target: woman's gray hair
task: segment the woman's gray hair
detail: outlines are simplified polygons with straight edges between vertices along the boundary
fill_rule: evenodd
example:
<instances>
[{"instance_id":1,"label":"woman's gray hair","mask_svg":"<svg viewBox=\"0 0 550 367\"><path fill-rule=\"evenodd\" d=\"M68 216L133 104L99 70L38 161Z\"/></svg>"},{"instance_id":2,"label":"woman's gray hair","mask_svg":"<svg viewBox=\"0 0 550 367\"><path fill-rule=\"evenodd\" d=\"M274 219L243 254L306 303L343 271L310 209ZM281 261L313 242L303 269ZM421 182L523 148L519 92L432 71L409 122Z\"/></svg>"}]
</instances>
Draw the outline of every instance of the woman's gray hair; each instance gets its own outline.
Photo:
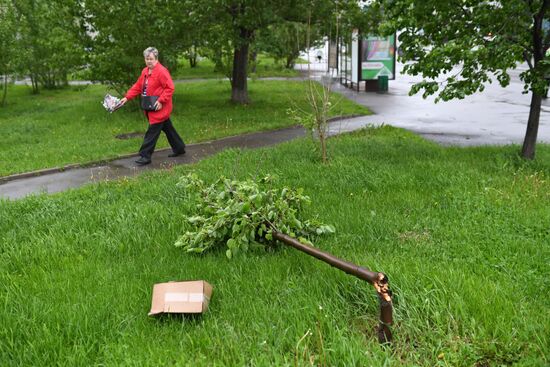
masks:
<instances>
[{"instance_id":1,"label":"woman's gray hair","mask_svg":"<svg viewBox=\"0 0 550 367\"><path fill-rule=\"evenodd\" d=\"M155 58L155 59L159 59L158 58L159 53L157 49L153 47L147 47L143 52L144 57L146 57L150 54L153 54Z\"/></svg>"}]
</instances>

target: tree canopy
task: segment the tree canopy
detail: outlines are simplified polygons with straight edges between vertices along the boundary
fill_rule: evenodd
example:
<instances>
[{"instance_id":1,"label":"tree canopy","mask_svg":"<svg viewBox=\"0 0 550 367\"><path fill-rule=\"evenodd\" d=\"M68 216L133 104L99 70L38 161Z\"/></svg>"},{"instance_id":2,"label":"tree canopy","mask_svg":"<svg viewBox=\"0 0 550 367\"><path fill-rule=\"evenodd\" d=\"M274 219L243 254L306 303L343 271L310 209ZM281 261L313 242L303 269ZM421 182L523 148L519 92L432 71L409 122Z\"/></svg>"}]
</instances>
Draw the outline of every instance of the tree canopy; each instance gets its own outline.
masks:
<instances>
[{"instance_id":1,"label":"tree canopy","mask_svg":"<svg viewBox=\"0 0 550 367\"><path fill-rule=\"evenodd\" d=\"M15 63L11 71L16 71L20 74L30 76L34 93L38 93L38 83L47 88L54 88L66 84L68 74L83 64L83 50L78 34L78 23L75 11L76 6L73 1L63 0L12 0L10 4L5 5L7 19L9 26L8 31L16 37L13 47L9 52L16 55L11 59ZM10 23L10 18L16 21Z\"/></svg>"},{"instance_id":2,"label":"tree canopy","mask_svg":"<svg viewBox=\"0 0 550 367\"><path fill-rule=\"evenodd\" d=\"M100 0L73 1L69 0L0 0L0 6L7 4L14 21L0 12L3 19L1 32L17 36L17 46L19 57L13 58L6 53L3 57L15 60L15 67L7 71L7 62L3 72L30 76L34 91L38 92L38 86L55 87L66 83L68 74L79 69L86 70L85 77L113 86L118 93L123 93L135 80L143 65L142 50L152 45L160 50L160 61L172 70L177 64L178 57L186 56L192 64L196 61L197 50L214 61L218 69L224 71L232 86L231 100L237 103L249 103L247 86L248 64L258 50L265 51L292 66L300 52L325 35L331 36L339 21L343 27L360 12L358 2L354 0L170 0L163 1L127 0L108 2ZM11 38L5 37L3 41L6 45Z\"/></svg>"},{"instance_id":3,"label":"tree canopy","mask_svg":"<svg viewBox=\"0 0 550 367\"><path fill-rule=\"evenodd\" d=\"M411 93L422 91L424 96L435 94L438 100L461 98L484 90L484 84L495 80L504 87L508 85L510 80L509 70L516 68L519 62L526 62L529 68L519 75L525 86L525 92L532 92L530 111L521 155L526 158L534 158L542 97L548 88L548 83L545 79L550 73L550 64L545 56L550 44L549 25L546 21L550 0L513 0L491 1L465 0L375 0L365 8L371 29L376 29L383 34L399 33L401 60L405 63L404 72L413 75L422 75L424 79L412 87Z\"/></svg>"},{"instance_id":4,"label":"tree canopy","mask_svg":"<svg viewBox=\"0 0 550 367\"><path fill-rule=\"evenodd\" d=\"M186 0L183 6L190 10L190 16L200 19L200 23L209 25L200 37L205 37L207 48L210 44L211 51L219 56L217 59L220 64L226 59L225 68L228 72L232 86L232 101L239 103L248 103L249 99L247 88L247 69L250 49L252 44L259 38L266 37L265 33L277 28L277 35L284 39L284 28L293 25L290 31L293 35L298 28L305 34L305 29L304 25L321 23L332 18L337 11L358 9L358 3L353 0L341 0L337 1L323 0L214 0L207 1L198 0ZM285 42L288 47L295 47L294 42ZM213 50L214 45L219 48Z\"/></svg>"},{"instance_id":5,"label":"tree canopy","mask_svg":"<svg viewBox=\"0 0 550 367\"><path fill-rule=\"evenodd\" d=\"M0 76L2 76L2 96L0 99L0 106L4 106L6 98L7 90L8 76L15 71L17 53L16 42L16 34L13 30L16 23L13 8L11 2L6 0L0 0L0 49L3 50L0 54Z\"/></svg>"},{"instance_id":6,"label":"tree canopy","mask_svg":"<svg viewBox=\"0 0 550 367\"><path fill-rule=\"evenodd\" d=\"M82 18L85 22L89 65L92 79L109 84L115 88L121 94L138 78L139 72L144 66L142 53L145 48L152 46L159 50L159 59L170 69L176 65L178 54L191 46L194 33L188 30L197 30L198 26L192 17L187 16L180 11L180 2L175 0L168 0L161 3L141 0L137 1L123 1L107 2L100 0L87 0L84 4Z\"/></svg>"}]
</instances>

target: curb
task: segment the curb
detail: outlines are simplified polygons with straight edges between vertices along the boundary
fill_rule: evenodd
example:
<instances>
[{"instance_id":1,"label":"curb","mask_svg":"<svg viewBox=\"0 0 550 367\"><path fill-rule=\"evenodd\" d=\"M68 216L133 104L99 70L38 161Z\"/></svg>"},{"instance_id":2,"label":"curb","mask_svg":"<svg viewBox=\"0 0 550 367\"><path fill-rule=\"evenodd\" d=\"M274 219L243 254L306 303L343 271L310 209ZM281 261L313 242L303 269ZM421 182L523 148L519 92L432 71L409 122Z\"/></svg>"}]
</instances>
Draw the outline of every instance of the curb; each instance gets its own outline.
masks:
<instances>
[{"instance_id":1,"label":"curb","mask_svg":"<svg viewBox=\"0 0 550 367\"><path fill-rule=\"evenodd\" d=\"M54 173L58 173L78 168L93 167L108 163L120 159L129 158L138 155L135 153L131 153L107 159L103 159L98 161L92 161L84 163L79 163L71 164L60 167L55 167L33 171L25 172L6 176L0 177L0 185L7 182L25 178L41 176ZM163 148L156 151L164 151L170 148Z\"/></svg>"},{"instance_id":2,"label":"curb","mask_svg":"<svg viewBox=\"0 0 550 367\"><path fill-rule=\"evenodd\" d=\"M347 119L351 119L353 118L370 116L373 114L369 115L359 114L352 114L354 115L338 116L332 117L327 119L327 122L333 122Z\"/></svg>"},{"instance_id":3,"label":"curb","mask_svg":"<svg viewBox=\"0 0 550 367\"><path fill-rule=\"evenodd\" d=\"M137 153L130 153L114 157L97 161L92 161L84 163L79 163L71 164L60 167L56 167L39 170L20 173L7 176L0 177L0 185L7 182L25 178L41 176L54 173L58 173L74 169L90 167L94 167L114 161L119 159L123 159L132 157L137 156ZM168 150L169 148L157 149L156 152L160 152Z\"/></svg>"}]
</instances>

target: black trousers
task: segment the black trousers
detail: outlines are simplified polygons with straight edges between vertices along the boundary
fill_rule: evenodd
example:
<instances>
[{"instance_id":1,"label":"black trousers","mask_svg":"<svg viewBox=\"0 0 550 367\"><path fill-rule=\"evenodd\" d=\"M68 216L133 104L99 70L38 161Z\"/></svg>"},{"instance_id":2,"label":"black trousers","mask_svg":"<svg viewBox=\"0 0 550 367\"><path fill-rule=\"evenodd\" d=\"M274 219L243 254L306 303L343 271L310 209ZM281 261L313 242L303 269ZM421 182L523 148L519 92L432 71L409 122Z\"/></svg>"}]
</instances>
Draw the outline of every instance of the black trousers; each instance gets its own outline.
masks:
<instances>
[{"instance_id":1,"label":"black trousers","mask_svg":"<svg viewBox=\"0 0 550 367\"><path fill-rule=\"evenodd\" d=\"M163 130L174 153L179 154L185 152L185 144L175 129L170 119L168 119L160 123L150 124L145 134L143 143L139 151L140 156L150 160L153 153L158 139L162 130Z\"/></svg>"}]
</instances>

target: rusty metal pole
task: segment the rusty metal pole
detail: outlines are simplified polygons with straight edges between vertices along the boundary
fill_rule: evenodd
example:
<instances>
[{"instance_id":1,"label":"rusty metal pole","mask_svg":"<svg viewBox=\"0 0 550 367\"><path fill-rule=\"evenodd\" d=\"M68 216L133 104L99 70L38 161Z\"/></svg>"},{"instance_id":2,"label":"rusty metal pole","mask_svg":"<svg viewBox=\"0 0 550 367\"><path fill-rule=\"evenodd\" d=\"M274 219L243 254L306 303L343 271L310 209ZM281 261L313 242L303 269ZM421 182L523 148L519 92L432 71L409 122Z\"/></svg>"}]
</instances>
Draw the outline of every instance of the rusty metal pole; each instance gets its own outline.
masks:
<instances>
[{"instance_id":1,"label":"rusty metal pole","mask_svg":"<svg viewBox=\"0 0 550 367\"><path fill-rule=\"evenodd\" d=\"M393 322L392 311L392 300L387 277L384 273L374 272L366 268L361 267L349 262L340 259L326 252L300 242L294 238L273 230L272 234L274 238L292 247L318 259L326 263L360 279L365 280L372 284L377 292L379 298L380 308L380 316L378 330L378 338L380 343L389 343L392 339L391 331L389 327Z\"/></svg>"}]
</instances>

